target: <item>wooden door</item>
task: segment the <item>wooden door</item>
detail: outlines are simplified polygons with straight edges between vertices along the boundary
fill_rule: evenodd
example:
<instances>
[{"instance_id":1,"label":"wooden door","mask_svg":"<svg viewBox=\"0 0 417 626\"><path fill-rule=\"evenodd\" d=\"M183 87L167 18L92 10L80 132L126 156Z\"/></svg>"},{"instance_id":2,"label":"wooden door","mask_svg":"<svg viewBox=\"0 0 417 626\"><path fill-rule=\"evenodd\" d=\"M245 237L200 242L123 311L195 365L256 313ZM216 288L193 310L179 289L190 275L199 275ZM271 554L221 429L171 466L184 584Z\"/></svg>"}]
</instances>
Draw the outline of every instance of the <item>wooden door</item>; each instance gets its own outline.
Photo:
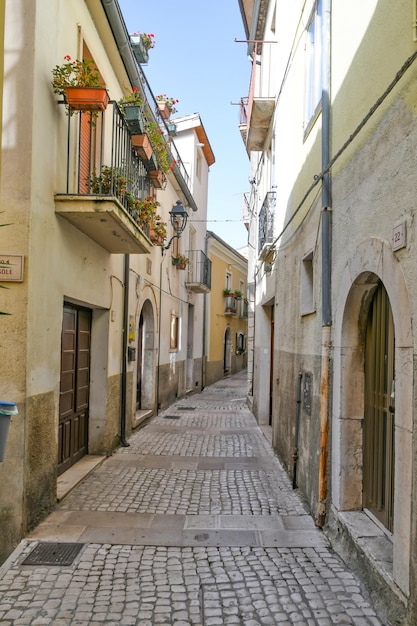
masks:
<instances>
[{"instance_id":1,"label":"wooden door","mask_svg":"<svg viewBox=\"0 0 417 626\"><path fill-rule=\"evenodd\" d=\"M269 396L270 400L269 405L269 425L272 426L273 408L273 403L274 381L274 331L274 310L271 306L271 329L270 352L270 365Z\"/></svg>"},{"instance_id":2,"label":"wooden door","mask_svg":"<svg viewBox=\"0 0 417 626\"><path fill-rule=\"evenodd\" d=\"M393 530L394 465L394 328L390 304L385 288L380 284L373 299L368 320L365 359L365 406L363 463L364 467L363 504L389 531Z\"/></svg>"},{"instance_id":3,"label":"wooden door","mask_svg":"<svg viewBox=\"0 0 417 626\"><path fill-rule=\"evenodd\" d=\"M58 475L64 472L87 453L90 367L91 319L91 311L64 306L61 352L61 371L58 439Z\"/></svg>"},{"instance_id":4,"label":"wooden door","mask_svg":"<svg viewBox=\"0 0 417 626\"><path fill-rule=\"evenodd\" d=\"M143 350L144 344L143 340L144 326L144 321L143 312L141 312L140 317L138 329L138 335L137 358L137 375L136 398L136 409L139 410L142 408L142 380L143 358Z\"/></svg>"}]
</instances>

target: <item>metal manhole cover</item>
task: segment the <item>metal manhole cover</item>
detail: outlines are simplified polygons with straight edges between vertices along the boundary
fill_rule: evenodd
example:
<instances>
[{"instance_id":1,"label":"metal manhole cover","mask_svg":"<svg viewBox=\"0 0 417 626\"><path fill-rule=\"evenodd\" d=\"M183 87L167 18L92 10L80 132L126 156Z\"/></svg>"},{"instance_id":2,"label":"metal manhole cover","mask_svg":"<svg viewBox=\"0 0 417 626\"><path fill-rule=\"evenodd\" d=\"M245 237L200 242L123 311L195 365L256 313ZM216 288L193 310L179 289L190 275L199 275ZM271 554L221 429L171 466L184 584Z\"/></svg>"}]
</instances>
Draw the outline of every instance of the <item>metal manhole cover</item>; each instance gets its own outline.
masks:
<instances>
[{"instance_id":1,"label":"metal manhole cover","mask_svg":"<svg viewBox=\"0 0 417 626\"><path fill-rule=\"evenodd\" d=\"M22 565L54 565L67 566L72 564L75 558L79 553L84 545L81 543L63 543L41 542L31 552L22 563Z\"/></svg>"},{"instance_id":2,"label":"metal manhole cover","mask_svg":"<svg viewBox=\"0 0 417 626\"><path fill-rule=\"evenodd\" d=\"M189 411L194 411L196 407L182 406L178 406L177 408L178 410Z\"/></svg>"},{"instance_id":3,"label":"metal manhole cover","mask_svg":"<svg viewBox=\"0 0 417 626\"><path fill-rule=\"evenodd\" d=\"M178 419L181 417L178 415L164 415L160 417L163 417L161 418L168 419Z\"/></svg>"}]
</instances>

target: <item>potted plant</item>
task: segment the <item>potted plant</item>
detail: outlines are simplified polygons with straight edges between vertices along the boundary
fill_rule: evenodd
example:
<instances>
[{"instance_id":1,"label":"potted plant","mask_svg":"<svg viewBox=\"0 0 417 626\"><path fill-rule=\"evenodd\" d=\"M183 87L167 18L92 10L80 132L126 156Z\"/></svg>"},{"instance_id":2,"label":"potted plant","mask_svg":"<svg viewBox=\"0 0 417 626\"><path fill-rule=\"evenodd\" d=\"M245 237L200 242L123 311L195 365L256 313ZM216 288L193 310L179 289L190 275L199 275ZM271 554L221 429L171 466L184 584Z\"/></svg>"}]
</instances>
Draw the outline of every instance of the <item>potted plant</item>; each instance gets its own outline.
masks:
<instances>
[{"instance_id":1,"label":"potted plant","mask_svg":"<svg viewBox=\"0 0 417 626\"><path fill-rule=\"evenodd\" d=\"M189 262L189 258L183 255L179 254L177 255L172 257L172 264L178 268L176 269L184 270Z\"/></svg>"},{"instance_id":2,"label":"potted plant","mask_svg":"<svg viewBox=\"0 0 417 626\"><path fill-rule=\"evenodd\" d=\"M119 168L103 165L100 174L93 173L93 174L88 180L89 189L92 194L99 195L114 196L131 212L133 211L135 203L135 196L129 191L128 186L131 182Z\"/></svg>"},{"instance_id":3,"label":"potted plant","mask_svg":"<svg viewBox=\"0 0 417 626\"><path fill-rule=\"evenodd\" d=\"M150 230L155 224L157 220L157 211L160 203L151 196L147 196L144 200L136 199L135 201L133 211L135 218L142 230L143 230L149 234Z\"/></svg>"},{"instance_id":4,"label":"potted plant","mask_svg":"<svg viewBox=\"0 0 417 626\"><path fill-rule=\"evenodd\" d=\"M106 88L103 86L100 74L92 59L72 60L70 56L66 54L64 64L55 66L52 71L53 78L52 83L54 93L58 94L63 96L68 107L69 115L75 110L90 111L102 111L106 109L109 101L109 97Z\"/></svg>"},{"instance_id":5,"label":"potted plant","mask_svg":"<svg viewBox=\"0 0 417 626\"><path fill-rule=\"evenodd\" d=\"M175 162L170 154L168 146L164 138L162 129L154 122L151 121L146 124L146 131L149 136L153 148L155 152L158 163L163 172L166 173L172 169Z\"/></svg>"},{"instance_id":6,"label":"potted plant","mask_svg":"<svg viewBox=\"0 0 417 626\"><path fill-rule=\"evenodd\" d=\"M165 94L161 94L156 97L158 108L162 118L166 120L169 119L170 115L178 112L175 106L180 100L169 97Z\"/></svg>"},{"instance_id":7,"label":"potted plant","mask_svg":"<svg viewBox=\"0 0 417 626\"><path fill-rule=\"evenodd\" d=\"M226 296L226 297L231 295L231 289L229 288L225 288L223 291L223 295Z\"/></svg>"},{"instance_id":8,"label":"potted plant","mask_svg":"<svg viewBox=\"0 0 417 626\"><path fill-rule=\"evenodd\" d=\"M140 135L144 133L145 125L145 119L143 109L144 102L136 86L133 86L131 91L126 94L118 103L119 106L122 112L130 133L133 135Z\"/></svg>"},{"instance_id":9,"label":"potted plant","mask_svg":"<svg viewBox=\"0 0 417 626\"><path fill-rule=\"evenodd\" d=\"M136 58L139 64L145 64L149 61L149 56L148 51L155 46L155 41L153 33L142 33L139 31L135 32L130 36L132 48Z\"/></svg>"},{"instance_id":10,"label":"potted plant","mask_svg":"<svg viewBox=\"0 0 417 626\"><path fill-rule=\"evenodd\" d=\"M237 299L241 299L243 294L242 293L240 290L235 290L234 293L235 298Z\"/></svg>"},{"instance_id":11,"label":"potted plant","mask_svg":"<svg viewBox=\"0 0 417 626\"><path fill-rule=\"evenodd\" d=\"M156 215L153 223L150 229L150 239L155 245L162 246L166 237L167 232L166 229L166 223L162 221L161 216Z\"/></svg>"}]
</instances>

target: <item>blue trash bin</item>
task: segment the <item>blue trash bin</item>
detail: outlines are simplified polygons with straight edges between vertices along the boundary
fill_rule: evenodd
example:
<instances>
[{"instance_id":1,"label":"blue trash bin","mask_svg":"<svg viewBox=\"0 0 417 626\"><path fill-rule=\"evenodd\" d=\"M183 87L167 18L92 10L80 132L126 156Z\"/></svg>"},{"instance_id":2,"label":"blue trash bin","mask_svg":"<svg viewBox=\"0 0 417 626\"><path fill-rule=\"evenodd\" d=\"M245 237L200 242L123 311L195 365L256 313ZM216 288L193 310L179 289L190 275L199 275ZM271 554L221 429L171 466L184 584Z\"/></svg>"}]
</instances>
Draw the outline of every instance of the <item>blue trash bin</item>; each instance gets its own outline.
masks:
<instances>
[{"instance_id":1,"label":"blue trash bin","mask_svg":"<svg viewBox=\"0 0 417 626\"><path fill-rule=\"evenodd\" d=\"M18 410L15 402L0 401L0 462L2 462L4 458L9 427L10 425L11 416L18 414Z\"/></svg>"}]
</instances>

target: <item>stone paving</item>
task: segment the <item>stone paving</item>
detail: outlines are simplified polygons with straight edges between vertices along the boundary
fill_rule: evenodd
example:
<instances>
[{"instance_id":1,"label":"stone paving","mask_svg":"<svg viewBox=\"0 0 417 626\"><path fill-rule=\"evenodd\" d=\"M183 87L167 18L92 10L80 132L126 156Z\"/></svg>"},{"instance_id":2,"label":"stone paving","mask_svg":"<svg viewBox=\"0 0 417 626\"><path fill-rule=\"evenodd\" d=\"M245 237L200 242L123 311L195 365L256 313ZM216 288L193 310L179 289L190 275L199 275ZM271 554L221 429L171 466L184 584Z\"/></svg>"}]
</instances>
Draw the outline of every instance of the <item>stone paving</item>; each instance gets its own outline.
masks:
<instances>
[{"instance_id":1,"label":"stone paving","mask_svg":"<svg viewBox=\"0 0 417 626\"><path fill-rule=\"evenodd\" d=\"M132 435L127 448L122 448L85 478L19 546L0 570L0 626L21 625L86 626L90 624L153 626L157 624L205 626L236 624L251 626L272 624L318 626L330 626L334 624L381 625L361 583L332 550L325 536L316 528L300 495L295 491L245 402L245 374L236 375L179 401ZM80 551L67 565L53 560L66 543ZM50 563L25 564L36 548L48 548Z\"/></svg>"}]
</instances>

